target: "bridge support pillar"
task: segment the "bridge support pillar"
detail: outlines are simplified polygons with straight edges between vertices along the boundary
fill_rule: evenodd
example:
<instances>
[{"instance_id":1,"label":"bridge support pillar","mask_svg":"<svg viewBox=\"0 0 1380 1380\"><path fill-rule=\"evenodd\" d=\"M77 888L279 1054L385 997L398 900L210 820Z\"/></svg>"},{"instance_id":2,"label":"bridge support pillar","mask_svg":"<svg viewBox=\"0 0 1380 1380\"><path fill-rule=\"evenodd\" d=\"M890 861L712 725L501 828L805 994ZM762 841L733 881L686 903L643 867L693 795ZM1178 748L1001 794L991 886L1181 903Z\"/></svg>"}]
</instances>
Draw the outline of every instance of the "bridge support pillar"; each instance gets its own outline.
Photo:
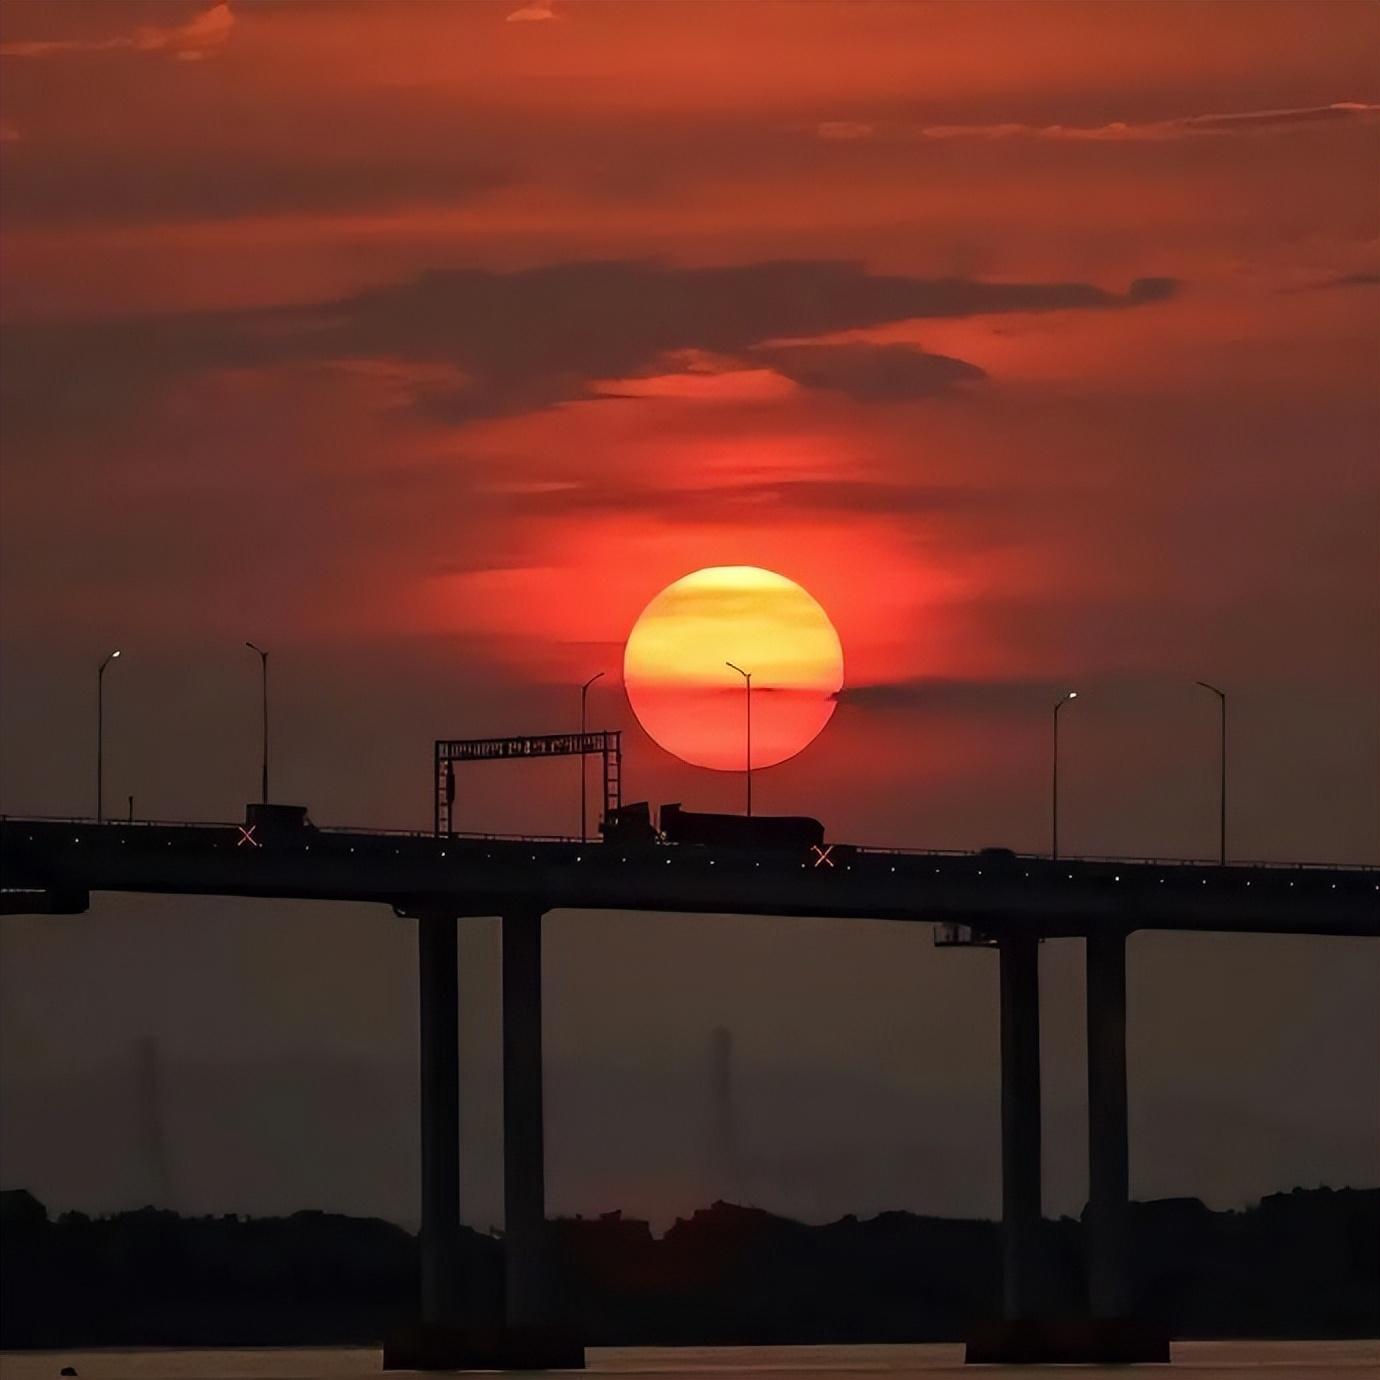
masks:
<instances>
[{"instance_id":1,"label":"bridge support pillar","mask_svg":"<svg viewBox=\"0 0 1380 1380\"><path fill-rule=\"evenodd\" d=\"M460 1255L457 923L454 917L424 915L418 920L421 982L422 1145L421 1320L401 1329L384 1343L384 1370L539 1370L584 1368L584 1346L567 1332L549 1325L548 1240L545 1212L542 1075L541 911L525 910L502 917L502 995L505 1206L505 1317L499 1324L475 1315L486 1311L472 1300L462 1304Z\"/></svg>"},{"instance_id":2,"label":"bridge support pillar","mask_svg":"<svg viewBox=\"0 0 1380 1380\"><path fill-rule=\"evenodd\" d=\"M1129 1186L1126 1050L1126 935L1120 932L1090 934L1086 940L1086 977L1089 1144L1089 1199L1085 1224L1089 1308L1092 1318L1125 1318L1131 1305L1128 1273Z\"/></svg>"},{"instance_id":3,"label":"bridge support pillar","mask_svg":"<svg viewBox=\"0 0 1380 1380\"><path fill-rule=\"evenodd\" d=\"M421 1102L421 1311L424 1324L452 1325L457 1321L461 1299L459 1189L459 1100L457 922L453 915L424 915L418 919Z\"/></svg>"},{"instance_id":4,"label":"bridge support pillar","mask_svg":"<svg viewBox=\"0 0 1380 1380\"><path fill-rule=\"evenodd\" d=\"M506 1321L510 1327L528 1327L548 1322L548 1261L545 1195L542 1033L542 912L521 910L502 917L502 1014Z\"/></svg>"},{"instance_id":5,"label":"bridge support pillar","mask_svg":"<svg viewBox=\"0 0 1380 1380\"><path fill-rule=\"evenodd\" d=\"M1003 1313L1008 1320L1035 1316L1042 1185L1038 940L1035 936L1004 935L999 942L1000 985L1003 1297Z\"/></svg>"},{"instance_id":6,"label":"bridge support pillar","mask_svg":"<svg viewBox=\"0 0 1380 1380\"><path fill-rule=\"evenodd\" d=\"M1013 934L1000 938L1001 994L1004 1320L977 1328L966 1349L967 1362L986 1364L1117 1364L1170 1361L1169 1342L1163 1328L1130 1318L1127 1266L1128 1201L1125 1036L1125 935L1117 932L1091 935L1087 942L1087 993L1091 1199L1086 1220L1090 1317L1055 1319L1041 1317L1039 1239L1041 1228L1041 1152L1038 970L1038 939Z\"/></svg>"}]
</instances>

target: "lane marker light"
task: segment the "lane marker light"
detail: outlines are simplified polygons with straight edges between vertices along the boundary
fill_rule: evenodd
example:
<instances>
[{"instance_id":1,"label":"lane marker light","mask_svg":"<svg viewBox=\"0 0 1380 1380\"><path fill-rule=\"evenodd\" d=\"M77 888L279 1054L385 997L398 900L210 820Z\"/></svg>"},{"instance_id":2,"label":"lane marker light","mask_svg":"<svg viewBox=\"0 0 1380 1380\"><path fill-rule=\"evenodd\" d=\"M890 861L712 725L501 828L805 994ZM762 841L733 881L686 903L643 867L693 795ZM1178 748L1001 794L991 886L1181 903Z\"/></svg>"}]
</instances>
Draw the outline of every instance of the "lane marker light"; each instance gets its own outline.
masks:
<instances>
[{"instance_id":1,"label":"lane marker light","mask_svg":"<svg viewBox=\"0 0 1380 1380\"><path fill-rule=\"evenodd\" d=\"M253 837L258 825L251 825L247 829L243 826L236 826L241 836L237 842L237 847L248 845L255 848L263 846Z\"/></svg>"},{"instance_id":2,"label":"lane marker light","mask_svg":"<svg viewBox=\"0 0 1380 1380\"><path fill-rule=\"evenodd\" d=\"M822 848L818 845L811 845L811 851L817 855L813 867L818 868L826 864L831 870L836 866L830 857L835 845L828 845Z\"/></svg>"}]
</instances>

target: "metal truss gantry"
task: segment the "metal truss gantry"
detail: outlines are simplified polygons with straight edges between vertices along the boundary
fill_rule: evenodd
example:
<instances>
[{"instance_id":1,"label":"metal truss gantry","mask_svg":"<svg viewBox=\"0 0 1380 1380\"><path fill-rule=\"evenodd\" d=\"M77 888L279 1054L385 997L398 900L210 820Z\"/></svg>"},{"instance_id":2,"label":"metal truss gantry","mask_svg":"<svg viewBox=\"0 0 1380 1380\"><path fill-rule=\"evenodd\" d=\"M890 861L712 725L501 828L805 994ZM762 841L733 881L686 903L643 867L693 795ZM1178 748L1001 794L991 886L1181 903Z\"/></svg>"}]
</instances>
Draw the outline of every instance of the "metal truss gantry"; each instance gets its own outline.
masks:
<instances>
[{"instance_id":1,"label":"metal truss gantry","mask_svg":"<svg viewBox=\"0 0 1380 1380\"><path fill-rule=\"evenodd\" d=\"M621 784L622 766L621 731L595 731L591 732L454 740L436 740L434 752L434 832L439 837L453 836L453 809L455 798L455 763L579 755L584 758L596 754L602 758L604 818L622 806Z\"/></svg>"}]
</instances>

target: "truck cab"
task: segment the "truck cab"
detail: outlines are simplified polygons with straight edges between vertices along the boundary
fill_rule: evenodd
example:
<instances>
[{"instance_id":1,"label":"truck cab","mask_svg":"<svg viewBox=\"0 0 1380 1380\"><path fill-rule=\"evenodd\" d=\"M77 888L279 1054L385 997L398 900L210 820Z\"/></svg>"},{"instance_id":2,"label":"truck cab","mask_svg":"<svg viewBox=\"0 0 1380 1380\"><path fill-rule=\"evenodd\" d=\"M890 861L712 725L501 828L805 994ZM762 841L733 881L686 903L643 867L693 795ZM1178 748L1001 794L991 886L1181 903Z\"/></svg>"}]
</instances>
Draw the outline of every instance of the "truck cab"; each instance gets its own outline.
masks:
<instances>
[{"instance_id":1,"label":"truck cab","mask_svg":"<svg viewBox=\"0 0 1380 1380\"><path fill-rule=\"evenodd\" d=\"M275 839L287 839L300 838L303 834L316 833L316 827L309 819L307 807L299 805L287 805L256 802L246 805L245 828L254 832L257 840L263 842Z\"/></svg>"}]
</instances>

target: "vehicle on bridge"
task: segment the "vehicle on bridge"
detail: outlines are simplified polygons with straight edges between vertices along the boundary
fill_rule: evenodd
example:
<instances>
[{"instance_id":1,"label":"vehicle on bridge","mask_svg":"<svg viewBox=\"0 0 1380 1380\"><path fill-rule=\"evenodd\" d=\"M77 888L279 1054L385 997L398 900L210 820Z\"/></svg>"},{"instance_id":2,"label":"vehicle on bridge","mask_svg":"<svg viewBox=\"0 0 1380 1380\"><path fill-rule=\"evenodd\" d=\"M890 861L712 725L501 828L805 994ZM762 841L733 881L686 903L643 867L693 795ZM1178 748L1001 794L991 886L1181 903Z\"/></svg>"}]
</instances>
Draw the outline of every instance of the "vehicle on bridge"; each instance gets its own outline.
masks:
<instances>
[{"instance_id":1,"label":"vehicle on bridge","mask_svg":"<svg viewBox=\"0 0 1380 1380\"><path fill-rule=\"evenodd\" d=\"M649 803L644 801L617 807L608 811L598 827L605 841L626 846L651 845L661 842L661 836L653 821Z\"/></svg>"},{"instance_id":2,"label":"vehicle on bridge","mask_svg":"<svg viewBox=\"0 0 1380 1380\"><path fill-rule=\"evenodd\" d=\"M261 845L267 841L298 838L307 832L316 833L316 827L309 818L307 806L253 802L246 805L246 837L252 837L254 842Z\"/></svg>"},{"instance_id":3,"label":"vehicle on bridge","mask_svg":"<svg viewBox=\"0 0 1380 1380\"><path fill-rule=\"evenodd\" d=\"M720 847L775 851L806 850L824 845L824 826L817 819L794 816L757 816L685 811L678 802L665 804L660 808L660 830L654 826L648 802L637 802L611 812L601 827L606 841L624 844L653 844L658 842L686 846Z\"/></svg>"}]
</instances>

